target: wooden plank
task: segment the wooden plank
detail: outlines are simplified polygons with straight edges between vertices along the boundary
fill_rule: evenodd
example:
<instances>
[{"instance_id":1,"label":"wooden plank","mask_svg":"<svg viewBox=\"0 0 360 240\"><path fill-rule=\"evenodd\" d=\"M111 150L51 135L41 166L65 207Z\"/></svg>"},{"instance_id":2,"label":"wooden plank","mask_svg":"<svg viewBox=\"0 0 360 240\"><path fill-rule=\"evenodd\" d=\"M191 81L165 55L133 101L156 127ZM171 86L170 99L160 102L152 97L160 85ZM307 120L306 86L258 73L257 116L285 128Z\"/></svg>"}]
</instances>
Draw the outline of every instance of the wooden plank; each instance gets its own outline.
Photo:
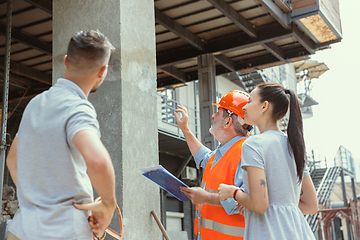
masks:
<instances>
[{"instance_id":1,"label":"wooden plank","mask_svg":"<svg viewBox=\"0 0 360 240\"><path fill-rule=\"evenodd\" d=\"M317 40L320 43L328 42L330 41L337 40L338 36L332 31L324 20L319 14L315 15L300 19L301 22L308 30Z\"/></svg>"},{"instance_id":2,"label":"wooden plank","mask_svg":"<svg viewBox=\"0 0 360 240\"><path fill-rule=\"evenodd\" d=\"M316 7L317 5L317 0L292 0L291 4L293 13L299 11L313 7Z\"/></svg>"},{"instance_id":3,"label":"wooden plank","mask_svg":"<svg viewBox=\"0 0 360 240\"><path fill-rule=\"evenodd\" d=\"M333 24L333 28L334 27L340 32L342 32L341 23L340 13L339 0L320 0L320 8L321 12L325 14Z\"/></svg>"}]
</instances>

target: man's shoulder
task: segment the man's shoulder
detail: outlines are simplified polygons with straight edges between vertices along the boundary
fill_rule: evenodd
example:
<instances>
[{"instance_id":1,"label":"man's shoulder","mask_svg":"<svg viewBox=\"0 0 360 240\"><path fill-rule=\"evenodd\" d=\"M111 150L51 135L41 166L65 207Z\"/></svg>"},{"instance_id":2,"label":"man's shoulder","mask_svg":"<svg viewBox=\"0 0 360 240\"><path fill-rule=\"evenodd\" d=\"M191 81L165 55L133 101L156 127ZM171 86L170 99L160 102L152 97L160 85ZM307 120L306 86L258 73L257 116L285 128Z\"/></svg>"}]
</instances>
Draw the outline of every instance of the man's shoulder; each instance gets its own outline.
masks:
<instances>
[{"instance_id":1,"label":"man's shoulder","mask_svg":"<svg viewBox=\"0 0 360 240\"><path fill-rule=\"evenodd\" d=\"M56 88L52 89L52 91L49 91L49 96L52 100L53 103L55 99L55 104L62 108L65 108L76 111L95 111L94 107L88 99L86 98L81 97L77 91L73 89L59 86Z\"/></svg>"}]
</instances>

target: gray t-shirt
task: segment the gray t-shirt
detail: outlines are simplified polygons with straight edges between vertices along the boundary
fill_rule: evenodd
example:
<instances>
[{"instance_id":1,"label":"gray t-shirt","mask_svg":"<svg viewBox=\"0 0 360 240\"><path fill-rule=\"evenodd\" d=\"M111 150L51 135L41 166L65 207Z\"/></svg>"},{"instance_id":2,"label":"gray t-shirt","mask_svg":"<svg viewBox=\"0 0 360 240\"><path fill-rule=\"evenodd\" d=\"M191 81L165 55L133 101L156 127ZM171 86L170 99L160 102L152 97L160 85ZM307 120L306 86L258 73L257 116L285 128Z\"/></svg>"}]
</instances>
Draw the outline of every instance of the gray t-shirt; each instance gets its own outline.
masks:
<instances>
[{"instance_id":1,"label":"gray t-shirt","mask_svg":"<svg viewBox=\"0 0 360 240\"><path fill-rule=\"evenodd\" d=\"M264 214L261 214L245 209L245 219L246 223L245 234L245 240L252 240L256 239L267 240L310 240L315 239L313 234L301 211L298 207L301 189L301 184L298 184L297 174L295 162L289 152L287 136L280 132L270 130L258 135L252 136L243 143L241 166L243 169L243 180L246 193L249 193L249 188L248 175L246 169L247 165L260 168L265 170L268 191L269 205ZM305 167L303 178L309 175L308 170Z\"/></svg>"},{"instance_id":2,"label":"gray t-shirt","mask_svg":"<svg viewBox=\"0 0 360 240\"><path fill-rule=\"evenodd\" d=\"M82 90L74 83L65 79L59 79L57 83L48 90L32 99L25 109L17 135L18 140L17 151L17 194L20 207L11 224L9 231L22 240L31 239L45 240L52 239L81 239L92 240L92 233L87 219L88 212L75 209L73 202L93 202L93 189L87 173L85 161L73 144L72 140L75 134L82 130L92 130L100 136L99 126L94 108Z\"/></svg>"}]
</instances>

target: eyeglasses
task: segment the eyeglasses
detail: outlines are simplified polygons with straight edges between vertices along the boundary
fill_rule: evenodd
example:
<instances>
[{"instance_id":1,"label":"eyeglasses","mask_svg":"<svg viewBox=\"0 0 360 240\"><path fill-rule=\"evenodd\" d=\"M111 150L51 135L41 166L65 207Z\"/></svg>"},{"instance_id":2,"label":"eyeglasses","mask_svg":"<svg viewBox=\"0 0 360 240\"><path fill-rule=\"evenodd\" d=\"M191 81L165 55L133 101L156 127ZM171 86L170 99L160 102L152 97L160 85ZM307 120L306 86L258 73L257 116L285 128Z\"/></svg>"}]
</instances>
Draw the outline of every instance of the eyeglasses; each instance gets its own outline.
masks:
<instances>
[{"instance_id":1,"label":"eyeglasses","mask_svg":"<svg viewBox=\"0 0 360 240\"><path fill-rule=\"evenodd\" d=\"M242 126L244 129L250 132L253 128L253 126L246 124L243 123ZM234 113L229 110L225 109L224 109L229 115L230 118Z\"/></svg>"},{"instance_id":2,"label":"eyeglasses","mask_svg":"<svg viewBox=\"0 0 360 240\"><path fill-rule=\"evenodd\" d=\"M229 115L230 118L234 113L226 109L223 110L227 110L226 111Z\"/></svg>"}]
</instances>

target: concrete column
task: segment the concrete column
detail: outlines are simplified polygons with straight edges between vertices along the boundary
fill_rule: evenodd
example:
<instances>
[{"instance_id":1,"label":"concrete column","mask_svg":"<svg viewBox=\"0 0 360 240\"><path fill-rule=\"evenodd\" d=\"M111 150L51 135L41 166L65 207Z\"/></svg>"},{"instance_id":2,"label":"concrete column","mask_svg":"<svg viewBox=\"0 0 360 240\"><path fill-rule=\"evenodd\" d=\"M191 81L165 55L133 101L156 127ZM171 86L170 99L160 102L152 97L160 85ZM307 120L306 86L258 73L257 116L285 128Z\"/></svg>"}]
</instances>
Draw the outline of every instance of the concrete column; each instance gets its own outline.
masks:
<instances>
[{"instance_id":1,"label":"concrete column","mask_svg":"<svg viewBox=\"0 0 360 240\"><path fill-rule=\"evenodd\" d=\"M206 54L198 56L198 67L199 89L200 115L201 127L201 142L206 146L212 150L216 148L217 143L214 137L209 133L209 128L211 127L212 117L211 119L212 114L216 112L216 107L211 104L216 102L216 76L215 59L212 54Z\"/></svg>"},{"instance_id":2,"label":"concrete column","mask_svg":"<svg viewBox=\"0 0 360 240\"><path fill-rule=\"evenodd\" d=\"M158 187L141 175L140 168L159 164L158 155L158 146L156 100L156 58L154 2L146 0L111 0L101 1L91 0L87 1L53 0L53 81L62 76L64 71L62 60L67 48L68 41L77 31L89 29L98 29L107 36L116 49L110 60L108 74L104 82L97 92L90 95L89 99L94 105L97 111L102 135L102 140L109 151L116 171L116 188L117 200L123 214L124 226L124 239L161 239L161 233L150 213L153 209L160 217L160 192ZM119 230L117 217L114 217L111 227L115 230Z\"/></svg>"},{"instance_id":3,"label":"concrete column","mask_svg":"<svg viewBox=\"0 0 360 240\"><path fill-rule=\"evenodd\" d=\"M183 204L184 222L184 230L187 231L188 237L188 239L193 239L195 238L194 229L194 223L193 218L194 220L193 212L195 211L194 206L191 202L192 201L184 201Z\"/></svg>"}]
</instances>

